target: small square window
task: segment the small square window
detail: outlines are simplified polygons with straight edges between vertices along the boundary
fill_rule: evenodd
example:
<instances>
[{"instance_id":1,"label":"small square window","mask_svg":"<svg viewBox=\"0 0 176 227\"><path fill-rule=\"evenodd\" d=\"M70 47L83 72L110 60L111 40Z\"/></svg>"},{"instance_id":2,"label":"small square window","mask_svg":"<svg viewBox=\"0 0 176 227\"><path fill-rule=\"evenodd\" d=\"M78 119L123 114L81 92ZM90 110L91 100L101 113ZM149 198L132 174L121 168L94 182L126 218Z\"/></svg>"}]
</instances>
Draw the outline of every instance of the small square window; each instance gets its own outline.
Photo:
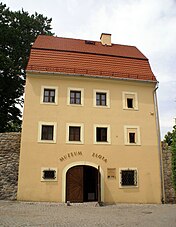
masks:
<instances>
[{"instance_id":1,"label":"small square window","mask_svg":"<svg viewBox=\"0 0 176 227\"><path fill-rule=\"evenodd\" d=\"M55 175L56 171L54 170L44 170L43 173L43 179L54 179L57 177Z\"/></svg>"},{"instance_id":2,"label":"small square window","mask_svg":"<svg viewBox=\"0 0 176 227\"><path fill-rule=\"evenodd\" d=\"M42 125L41 136L41 140L53 140L53 138L54 126L52 125Z\"/></svg>"},{"instance_id":3,"label":"small square window","mask_svg":"<svg viewBox=\"0 0 176 227\"><path fill-rule=\"evenodd\" d=\"M93 106L99 108L110 108L110 94L109 90L102 90L94 89L93 92Z\"/></svg>"},{"instance_id":4,"label":"small square window","mask_svg":"<svg viewBox=\"0 0 176 227\"><path fill-rule=\"evenodd\" d=\"M107 128L103 128L97 127L96 130L96 141L99 142L107 142Z\"/></svg>"},{"instance_id":5,"label":"small square window","mask_svg":"<svg viewBox=\"0 0 176 227\"><path fill-rule=\"evenodd\" d=\"M81 91L75 91L71 90L70 93L70 104L81 104Z\"/></svg>"},{"instance_id":6,"label":"small square window","mask_svg":"<svg viewBox=\"0 0 176 227\"><path fill-rule=\"evenodd\" d=\"M41 86L41 91L40 102L41 104L52 105L57 105L58 103L58 87L50 86Z\"/></svg>"},{"instance_id":7,"label":"small square window","mask_svg":"<svg viewBox=\"0 0 176 227\"><path fill-rule=\"evenodd\" d=\"M123 109L128 110L126 109L131 110L138 110L138 100L137 93L135 92L122 92L123 105Z\"/></svg>"},{"instance_id":8,"label":"small square window","mask_svg":"<svg viewBox=\"0 0 176 227\"><path fill-rule=\"evenodd\" d=\"M133 99L131 98L127 98L127 107L129 108L133 108Z\"/></svg>"},{"instance_id":9,"label":"small square window","mask_svg":"<svg viewBox=\"0 0 176 227\"><path fill-rule=\"evenodd\" d=\"M138 126L134 126L128 125L130 126L124 126L124 139L125 145L130 145L132 146L141 145L140 134L140 127Z\"/></svg>"},{"instance_id":10,"label":"small square window","mask_svg":"<svg viewBox=\"0 0 176 227\"><path fill-rule=\"evenodd\" d=\"M41 143L56 143L56 135L57 123L55 122L39 122L38 125L38 142Z\"/></svg>"},{"instance_id":11,"label":"small square window","mask_svg":"<svg viewBox=\"0 0 176 227\"><path fill-rule=\"evenodd\" d=\"M77 127L71 126L69 126L69 141L80 141L80 138L81 128L76 126Z\"/></svg>"},{"instance_id":12,"label":"small square window","mask_svg":"<svg viewBox=\"0 0 176 227\"><path fill-rule=\"evenodd\" d=\"M55 103L55 89L44 89L43 103L44 102Z\"/></svg>"},{"instance_id":13,"label":"small square window","mask_svg":"<svg viewBox=\"0 0 176 227\"><path fill-rule=\"evenodd\" d=\"M121 186L137 186L137 170L132 170L128 169L126 170L122 170L120 171L121 177Z\"/></svg>"},{"instance_id":14,"label":"small square window","mask_svg":"<svg viewBox=\"0 0 176 227\"><path fill-rule=\"evenodd\" d=\"M42 182L47 181L57 181L57 168L53 168L43 167L41 169L41 181L44 181Z\"/></svg>"},{"instance_id":15,"label":"small square window","mask_svg":"<svg viewBox=\"0 0 176 227\"><path fill-rule=\"evenodd\" d=\"M106 93L101 93L97 92L96 95L96 105L99 106L106 106L106 101L107 103L106 98Z\"/></svg>"}]
</instances>

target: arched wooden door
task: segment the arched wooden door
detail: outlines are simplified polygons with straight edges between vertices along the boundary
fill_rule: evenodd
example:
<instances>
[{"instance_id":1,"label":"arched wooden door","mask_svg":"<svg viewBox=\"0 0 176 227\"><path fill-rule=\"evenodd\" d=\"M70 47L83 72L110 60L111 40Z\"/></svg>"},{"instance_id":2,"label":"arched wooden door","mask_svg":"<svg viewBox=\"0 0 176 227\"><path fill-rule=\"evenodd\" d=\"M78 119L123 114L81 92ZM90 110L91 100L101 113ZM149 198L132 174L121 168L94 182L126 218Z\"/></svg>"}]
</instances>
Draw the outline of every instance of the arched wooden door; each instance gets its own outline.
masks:
<instances>
[{"instance_id":1,"label":"arched wooden door","mask_svg":"<svg viewBox=\"0 0 176 227\"><path fill-rule=\"evenodd\" d=\"M98 199L98 171L96 168L89 166L76 166L71 168L67 171L66 178L66 201L75 202L82 202L97 201Z\"/></svg>"}]
</instances>

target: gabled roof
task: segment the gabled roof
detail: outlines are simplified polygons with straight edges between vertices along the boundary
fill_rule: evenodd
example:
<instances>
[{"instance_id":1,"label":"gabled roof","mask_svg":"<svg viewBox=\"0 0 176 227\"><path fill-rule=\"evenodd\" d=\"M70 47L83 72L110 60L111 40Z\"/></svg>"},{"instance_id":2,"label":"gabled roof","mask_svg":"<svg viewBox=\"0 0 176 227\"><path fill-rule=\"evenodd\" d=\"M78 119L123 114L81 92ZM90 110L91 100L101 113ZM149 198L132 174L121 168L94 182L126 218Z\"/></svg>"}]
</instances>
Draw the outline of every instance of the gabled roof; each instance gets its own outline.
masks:
<instances>
[{"instance_id":1,"label":"gabled roof","mask_svg":"<svg viewBox=\"0 0 176 227\"><path fill-rule=\"evenodd\" d=\"M27 68L27 71L52 72L64 73L71 74L76 74L94 76L121 78L141 80L156 81L156 79L150 67L148 60L137 48L133 46L129 46L114 44L111 46L105 46L100 43L102 42L65 38L49 36L39 35L36 40L32 47L30 57Z\"/></svg>"}]
</instances>

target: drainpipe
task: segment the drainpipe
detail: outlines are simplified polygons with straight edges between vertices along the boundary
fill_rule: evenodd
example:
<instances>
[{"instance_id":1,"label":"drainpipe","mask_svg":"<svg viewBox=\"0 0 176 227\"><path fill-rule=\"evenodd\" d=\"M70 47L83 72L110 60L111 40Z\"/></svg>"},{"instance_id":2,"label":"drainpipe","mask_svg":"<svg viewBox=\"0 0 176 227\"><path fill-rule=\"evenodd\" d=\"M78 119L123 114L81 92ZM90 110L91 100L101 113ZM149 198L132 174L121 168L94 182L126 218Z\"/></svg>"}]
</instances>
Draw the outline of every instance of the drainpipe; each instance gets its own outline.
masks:
<instances>
[{"instance_id":1,"label":"drainpipe","mask_svg":"<svg viewBox=\"0 0 176 227\"><path fill-rule=\"evenodd\" d=\"M164 180L163 175L164 177L163 168L162 152L161 145L161 140L160 127L159 118L158 107L157 96L156 92L158 88L158 81L154 90L154 102L156 121L157 132L158 140L158 146L159 156L160 168L160 172L161 188L161 202L164 203L165 201L164 182Z\"/></svg>"}]
</instances>

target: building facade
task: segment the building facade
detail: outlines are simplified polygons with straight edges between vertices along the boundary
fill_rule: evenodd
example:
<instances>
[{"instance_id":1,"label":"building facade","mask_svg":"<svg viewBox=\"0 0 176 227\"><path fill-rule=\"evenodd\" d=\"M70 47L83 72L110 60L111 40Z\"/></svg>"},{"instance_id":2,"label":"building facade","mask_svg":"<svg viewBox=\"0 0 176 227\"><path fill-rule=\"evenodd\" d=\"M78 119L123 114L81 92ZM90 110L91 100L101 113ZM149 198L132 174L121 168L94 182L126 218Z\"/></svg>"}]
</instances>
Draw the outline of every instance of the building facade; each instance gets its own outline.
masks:
<instances>
[{"instance_id":1,"label":"building facade","mask_svg":"<svg viewBox=\"0 0 176 227\"><path fill-rule=\"evenodd\" d=\"M75 202L102 201L108 203L161 203L163 198L162 185L162 176L161 171L157 121L157 109L155 103L155 97L157 82L151 70L148 60L136 47L120 45L111 43L111 35L102 33L100 42L45 36L39 36L32 47L27 69L24 112L21 145L18 190L18 200L64 202L68 201Z\"/></svg>"}]
</instances>

